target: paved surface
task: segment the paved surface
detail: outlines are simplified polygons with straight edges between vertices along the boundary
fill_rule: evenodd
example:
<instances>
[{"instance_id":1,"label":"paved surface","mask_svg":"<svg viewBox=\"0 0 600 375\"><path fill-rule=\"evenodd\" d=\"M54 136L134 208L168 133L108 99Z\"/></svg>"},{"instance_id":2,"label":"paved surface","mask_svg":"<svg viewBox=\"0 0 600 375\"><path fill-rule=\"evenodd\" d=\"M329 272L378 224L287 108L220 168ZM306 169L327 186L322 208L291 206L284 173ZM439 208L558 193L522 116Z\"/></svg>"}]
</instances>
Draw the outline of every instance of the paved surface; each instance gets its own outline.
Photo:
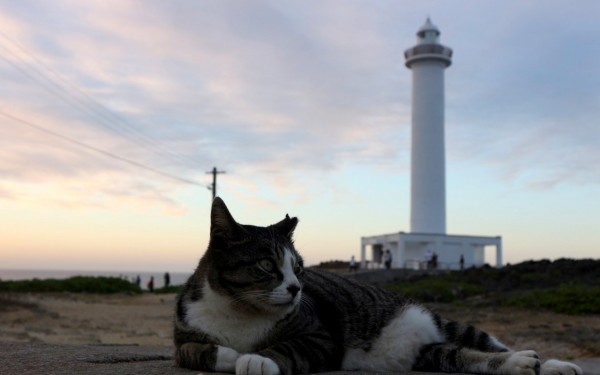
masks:
<instances>
[{"instance_id":1,"label":"paved surface","mask_svg":"<svg viewBox=\"0 0 600 375\"><path fill-rule=\"evenodd\" d=\"M162 347L123 345L54 345L34 343L20 343L0 342L0 374L6 375L13 374L21 375L34 374L52 375L57 374L104 374L108 375L141 374L147 375L160 374L196 374L198 371L190 371L175 367L172 347ZM600 358L576 361L584 370L586 375L600 375ZM424 375L428 373L409 372L405 375ZM342 375L343 371L333 374ZM364 374L356 372L350 374Z\"/></svg>"},{"instance_id":2,"label":"paved surface","mask_svg":"<svg viewBox=\"0 0 600 375\"><path fill-rule=\"evenodd\" d=\"M112 346L84 345L57 345L22 343L12 343L0 342L0 374L42 374L46 375L63 374L186 374L194 373L175 367L172 358L173 348L169 347Z\"/></svg>"},{"instance_id":3,"label":"paved surface","mask_svg":"<svg viewBox=\"0 0 600 375\"><path fill-rule=\"evenodd\" d=\"M574 361L573 362L580 366L584 371L585 375L600 375L600 358L595 358L591 359L586 359L582 360Z\"/></svg>"}]
</instances>

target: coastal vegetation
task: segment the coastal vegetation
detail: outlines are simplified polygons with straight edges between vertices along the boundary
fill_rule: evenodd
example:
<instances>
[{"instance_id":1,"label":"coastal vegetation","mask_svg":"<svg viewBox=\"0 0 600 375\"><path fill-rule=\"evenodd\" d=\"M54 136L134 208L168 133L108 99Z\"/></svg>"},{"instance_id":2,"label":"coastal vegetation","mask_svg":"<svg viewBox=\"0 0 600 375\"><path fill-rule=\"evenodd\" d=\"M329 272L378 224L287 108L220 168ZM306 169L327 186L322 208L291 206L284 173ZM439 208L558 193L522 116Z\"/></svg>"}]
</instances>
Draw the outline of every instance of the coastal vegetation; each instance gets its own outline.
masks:
<instances>
[{"instance_id":1,"label":"coastal vegetation","mask_svg":"<svg viewBox=\"0 0 600 375\"><path fill-rule=\"evenodd\" d=\"M116 293L131 293L136 294L144 292L137 284L131 282L126 279L117 277L91 276L74 276L64 279L39 279L37 278L25 280L0 280L0 292L22 292L35 293L58 292L107 294ZM167 287L155 288L153 292L159 294L179 293L183 287L182 285L172 285Z\"/></svg>"},{"instance_id":2,"label":"coastal vegetation","mask_svg":"<svg viewBox=\"0 0 600 375\"><path fill-rule=\"evenodd\" d=\"M569 314L600 314L600 260L585 259L581 260L561 259L554 261L545 260L524 262L499 269L487 266L456 271L431 271L409 272L391 282L380 286L398 292L423 303L443 303L471 307L514 307L550 311ZM142 289L137 285L123 278L106 277L76 276L64 279L0 280L0 292L26 292L33 293L56 292L110 294L113 293L126 293L135 294L142 293ZM317 268L338 269L343 272L348 269L348 262L340 261L327 261ZM169 294L181 292L182 285L154 289L156 294Z\"/></svg>"},{"instance_id":3,"label":"coastal vegetation","mask_svg":"<svg viewBox=\"0 0 600 375\"><path fill-rule=\"evenodd\" d=\"M419 301L438 303L451 303L469 306L509 306L536 309L544 309L560 313L575 314L600 314L600 260L586 260L560 259L555 261L544 260L538 261L529 261L513 265L508 265L500 269L490 267L472 268L460 271L419 273L398 279L384 287L404 294Z\"/></svg>"},{"instance_id":4,"label":"coastal vegetation","mask_svg":"<svg viewBox=\"0 0 600 375\"><path fill-rule=\"evenodd\" d=\"M341 269L346 270L349 268L349 263L348 261L338 260L327 260L329 261L324 261L312 267L314 268L328 270L337 270Z\"/></svg>"},{"instance_id":5,"label":"coastal vegetation","mask_svg":"<svg viewBox=\"0 0 600 375\"><path fill-rule=\"evenodd\" d=\"M4 281L0 280L0 292L30 292L34 293L41 292L60 292L83 293L96 293L100 294L119 293L141 293L142 291L139 286L127 280L121 278L113 277L74 276L66 279L42 279L20 280L10 280Z\"/></svg>"},{"instance_id":6,"label":"coastal vegetation","mask_svg":"<svg viewBox=\"0 0 600 375\"><path fill-rule=\"evenodd\" d=\"M183 288L183 285L171 285L167 287L163 287L155 289L154 288L154 293L159 294L168 294L173 293L177 294L180 293Z\"/></svg>"}]
</instances>

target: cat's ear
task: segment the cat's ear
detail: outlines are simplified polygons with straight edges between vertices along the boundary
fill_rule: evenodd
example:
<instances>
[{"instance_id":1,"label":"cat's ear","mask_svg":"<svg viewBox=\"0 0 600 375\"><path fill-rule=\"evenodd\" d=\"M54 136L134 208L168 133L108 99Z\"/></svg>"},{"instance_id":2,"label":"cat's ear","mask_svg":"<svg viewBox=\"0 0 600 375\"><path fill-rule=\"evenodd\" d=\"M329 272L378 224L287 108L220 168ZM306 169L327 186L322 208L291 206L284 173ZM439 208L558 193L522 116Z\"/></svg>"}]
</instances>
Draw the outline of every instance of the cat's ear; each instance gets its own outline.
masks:
<instances>
[{"instance_id":1,"label":"cat's ear","mask_svg":"<svg viewBox=\"0 0 600 375\"><path fill-rule=\"evenodd\" d=\"M272 226L275 230L282 234L286 236L292 241L293 233L297 225L299 220L295 217L291 218L286 213L286 217L281 221L277 223Z\"/></svg>"},{"instance_id":2,"label":"cat's ear","mask_svg":"<svg viewBox=\"0 0 600 375\"><path fill-rule=\"evenodd\" d=\"M230 213L224 202L220 197L217 197L213 200L211 212L211 239L219 238L230 242L239 240L244 234L245 230L238 224Z\"/></svg>"}]
</instances>

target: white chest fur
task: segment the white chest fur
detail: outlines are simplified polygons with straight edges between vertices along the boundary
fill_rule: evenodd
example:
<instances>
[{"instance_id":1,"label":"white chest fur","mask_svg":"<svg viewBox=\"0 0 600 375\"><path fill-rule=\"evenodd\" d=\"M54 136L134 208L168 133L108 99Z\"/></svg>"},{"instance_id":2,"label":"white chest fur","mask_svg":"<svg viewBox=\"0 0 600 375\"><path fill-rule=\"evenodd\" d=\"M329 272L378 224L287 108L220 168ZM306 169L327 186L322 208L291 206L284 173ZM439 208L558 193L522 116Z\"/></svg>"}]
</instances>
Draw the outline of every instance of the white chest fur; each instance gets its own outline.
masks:
<instances>
[{"instance_id":1,"label":"white chest fur","mask_svg":"<svg viewBox=\"0 0 600 375\"><path fill-rule=\"evenodd\" d=\"M247 353L253 351L253 346L266 337L277 321L277 317L269 316L251 316L235 311L231 308L229 298L221 295L212 290L206 282L203 291L203 298L199 301L188 304L186 317L187 323L191 326L199 329L220 341L219 344L233 349L241 353Z\"/></svg>"}]
</instances>

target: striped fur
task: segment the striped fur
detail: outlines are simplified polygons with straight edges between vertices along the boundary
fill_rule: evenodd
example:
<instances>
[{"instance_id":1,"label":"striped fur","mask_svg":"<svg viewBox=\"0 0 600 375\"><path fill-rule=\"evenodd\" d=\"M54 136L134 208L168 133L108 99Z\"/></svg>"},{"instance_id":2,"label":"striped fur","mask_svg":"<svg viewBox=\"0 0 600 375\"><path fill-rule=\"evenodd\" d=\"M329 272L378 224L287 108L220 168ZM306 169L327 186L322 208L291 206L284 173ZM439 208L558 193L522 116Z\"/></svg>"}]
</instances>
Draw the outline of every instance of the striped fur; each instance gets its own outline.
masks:
<instances>
[{"instance_id":1,"label":"striped fur","mask_svg":"<svg viewBox=\"0 0 600 375\"><path fill-rule=\"evenodd\" d=\"M294 248L292 237L298 219L288 217L268 228L237 224L220 198L215 198L211 215L211 238L208 249L178 298L174 332L177 365L203 371L234 372L238 374L265 374L308 373L339 370L400 371L412 370L517 375L553 374L582 375L581 369L565 362L549 361L542 367L534 351L513 352L492 336L472 326L445 319L403 296L333 274L303 268L302 258Z\"/></svg>"}]
</instances>

